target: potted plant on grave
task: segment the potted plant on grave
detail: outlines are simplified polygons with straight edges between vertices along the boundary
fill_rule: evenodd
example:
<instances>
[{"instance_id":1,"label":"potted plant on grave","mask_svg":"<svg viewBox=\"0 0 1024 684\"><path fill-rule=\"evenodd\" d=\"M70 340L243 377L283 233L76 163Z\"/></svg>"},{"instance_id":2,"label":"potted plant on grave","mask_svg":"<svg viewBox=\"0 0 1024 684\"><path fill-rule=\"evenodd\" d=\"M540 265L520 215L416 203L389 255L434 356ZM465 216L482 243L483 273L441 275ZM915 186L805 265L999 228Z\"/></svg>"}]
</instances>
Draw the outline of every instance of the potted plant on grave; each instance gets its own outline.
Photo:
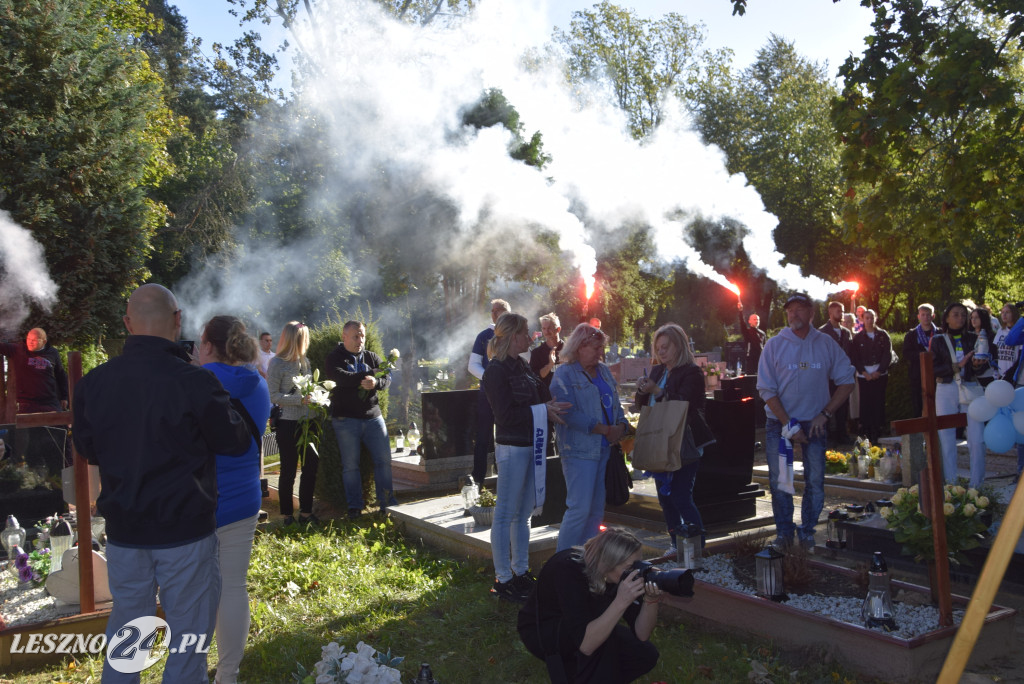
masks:
<instances>
[{"instance_id":1,"label":"potted plant on grave","mask_svg":"<svg viewBox=\"0 0 1024 684\"><path fill-rule=\"evenodd\" d=\"M484 487L481 487L480 494L476 505L471 507L469 511L478 525L490 525L493 523L494 509L496 502L496 496Z\"/></svg>"},{"instance_id":2,"label":"potted plant on grave","mask_svg":"<svg viewBox=\"0 0 1024 684\"><path fill-rule=\"evenodd\" d=\"M988 526L987 517L982 514L992 505L990 498L981 494L975 488L968 489L960 485L946 484L943 489L943 510L945 518L948 560L953 564L970 563L963 552L978 547ZM882 508L880 513L893 533L895 540L903 545L902 553L913 556L917 562L933 560L935 555L932 526L920 508L920 494L918 484L908 488L900 488L892 497L893 506Z\"/></svg>"},{"instance_id":3,"label":"potted plant on grave","mask_svg":"<svg viewBox=\"0 0 1024 684\"><path fill-rule=\"evenodd\" d=\"M826 453L826 474L847 474L849 466L848 464L849 456L845 453L829 449Z\"/></svg>"}]
</instances>

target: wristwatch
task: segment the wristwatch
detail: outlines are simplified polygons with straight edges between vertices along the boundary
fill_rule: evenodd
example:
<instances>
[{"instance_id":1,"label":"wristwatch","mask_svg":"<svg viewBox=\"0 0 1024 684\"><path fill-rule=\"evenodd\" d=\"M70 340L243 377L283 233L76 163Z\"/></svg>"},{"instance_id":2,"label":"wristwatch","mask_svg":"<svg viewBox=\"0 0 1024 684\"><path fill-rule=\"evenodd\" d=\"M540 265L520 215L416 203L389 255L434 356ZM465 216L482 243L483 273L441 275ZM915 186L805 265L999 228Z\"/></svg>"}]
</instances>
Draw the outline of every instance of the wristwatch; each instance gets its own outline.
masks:
<instances>
[{"instance_id":1,"label":"wristwatch","mask_svg":"<svg viewBox=\"0 0 1024 684\"><path fill-rule=\"evenodd\" d=\"M830 412L826 409L822 409L820 413L828 419L832 419L834 414Z\"/></svg>"}]
</instances>

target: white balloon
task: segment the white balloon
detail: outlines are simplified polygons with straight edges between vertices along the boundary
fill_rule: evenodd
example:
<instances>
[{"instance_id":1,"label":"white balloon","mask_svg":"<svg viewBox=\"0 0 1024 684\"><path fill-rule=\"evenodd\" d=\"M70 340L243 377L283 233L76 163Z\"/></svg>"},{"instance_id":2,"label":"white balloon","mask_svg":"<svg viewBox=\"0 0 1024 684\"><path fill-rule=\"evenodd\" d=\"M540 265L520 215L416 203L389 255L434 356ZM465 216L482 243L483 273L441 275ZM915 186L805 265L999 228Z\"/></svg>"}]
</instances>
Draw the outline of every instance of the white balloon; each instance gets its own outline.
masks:
<instances>
[{"instance_id":1,"label":"white balloon","mask_svg":"<svg viewBox=\"0 0 1024 684\"><path fill-rule=\"evenodd\" d=\"M1004 380L996 380L988 385L985 390L985 397L989 403L997 408L1008 406L1014 401L1014 387L1008 382Z\"/></svg>"},{"instance_id":2,"label":"white balloon","mask_svg":"<svg viewBox=\"0 0 1024 684\"><path fill-rule=\"evenodd\" d=\"M1024 411L1013 413L1012 419L1013 425L1016 431L1021 434L1024 434Z\"/></svg>"},{"instance_id":3,"label":"white balloon","mask_svg":"<svg viewBox=\"0 0 1024 684\"><path fill-rule=\"evenodd\" d=\"M991 404L988 400L986 396L981 396L973 400L968 407L967 415L976 421L984 423L989 421L995 416L999 409Z\"/></svg>"}]
</instances>

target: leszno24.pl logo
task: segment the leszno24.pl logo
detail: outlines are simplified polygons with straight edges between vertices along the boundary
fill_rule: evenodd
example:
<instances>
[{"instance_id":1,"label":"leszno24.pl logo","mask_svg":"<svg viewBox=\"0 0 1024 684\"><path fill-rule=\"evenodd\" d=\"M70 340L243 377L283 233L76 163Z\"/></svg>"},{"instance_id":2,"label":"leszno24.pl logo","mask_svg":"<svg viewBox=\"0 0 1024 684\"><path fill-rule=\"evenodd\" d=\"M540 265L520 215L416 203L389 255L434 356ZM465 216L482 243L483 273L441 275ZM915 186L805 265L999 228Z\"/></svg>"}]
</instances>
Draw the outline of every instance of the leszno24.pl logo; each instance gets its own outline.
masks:
<instances>
[{"instance_id":1,"label":"leszno24.pl logo","mask_svg":"<svg viewBox=\"0 0 1024 684\"><path fill-rule=\"evenodd\" d=\"M210 650L206 634L183 633L177 643L173 643L173 636L166 621L156 616L147 616L134 619L119 629L108 642L105 634L43 634L35 633L27 635L15 634L12 639L11 653L42 654L97 655L106 651L107 660L113 669L122 673L138 673L152 666L168 653L206 653Z\"/></svg>"}]
</instances>

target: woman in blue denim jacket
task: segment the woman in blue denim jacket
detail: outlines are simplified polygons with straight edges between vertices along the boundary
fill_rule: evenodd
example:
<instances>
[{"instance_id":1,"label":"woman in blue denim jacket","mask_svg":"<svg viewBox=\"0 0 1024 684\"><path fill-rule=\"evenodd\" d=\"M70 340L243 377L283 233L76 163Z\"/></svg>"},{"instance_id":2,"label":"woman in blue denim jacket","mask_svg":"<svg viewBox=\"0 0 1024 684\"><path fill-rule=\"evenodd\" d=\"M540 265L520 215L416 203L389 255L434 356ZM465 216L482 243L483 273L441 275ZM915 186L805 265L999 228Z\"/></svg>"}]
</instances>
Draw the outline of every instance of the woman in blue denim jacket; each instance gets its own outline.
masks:
<instances>
[{"instance_id":1,"label":"woman in blue denim jacket","mask_svg":"<svg viewBox=\"0 0 1024 684\"><path fill-rule=\"evenodd\" d=\"M602 330L581 322L566 341L560 356L562 363L555 371L550 391L557 402L567 402L572 405L564 416L565 424L556 426L556 437L567 490L566 509L559 531L557 551L580 545L598 533L605 506L605 473L610 447L625 434L627 422L618 397L617 385L607 366L602 362L607 338Z\"/></svg>"}]
</instances>

